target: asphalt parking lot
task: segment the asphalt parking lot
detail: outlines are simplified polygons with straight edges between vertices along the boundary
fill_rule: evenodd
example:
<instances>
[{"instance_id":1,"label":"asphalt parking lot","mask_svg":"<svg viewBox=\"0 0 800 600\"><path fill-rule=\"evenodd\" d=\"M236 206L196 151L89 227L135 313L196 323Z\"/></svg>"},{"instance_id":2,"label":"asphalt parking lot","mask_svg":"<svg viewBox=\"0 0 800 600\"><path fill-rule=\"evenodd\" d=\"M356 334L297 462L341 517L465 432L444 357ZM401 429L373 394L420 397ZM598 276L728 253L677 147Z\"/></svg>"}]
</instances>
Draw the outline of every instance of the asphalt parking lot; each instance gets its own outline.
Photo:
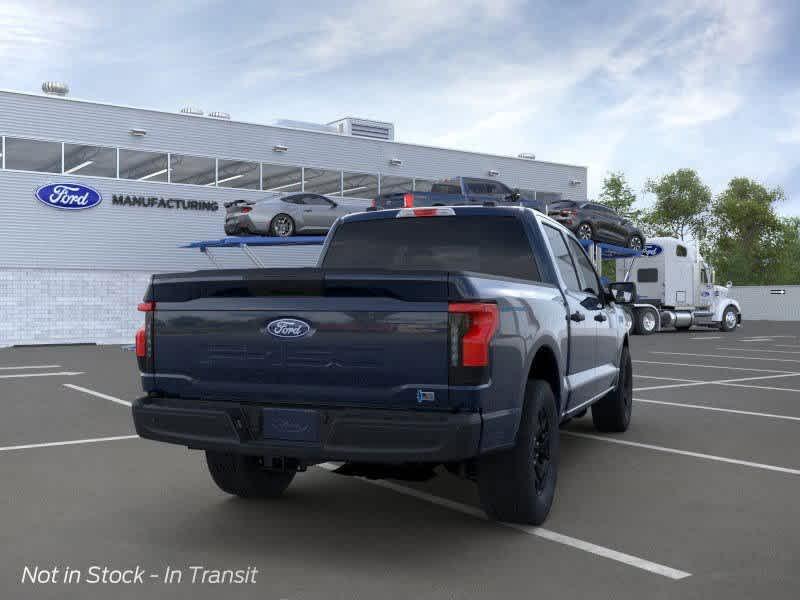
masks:
<instances>
[{"instance_id":1,"label":"asphalt parking lot","mask_svg":"<svg viewBox=\"0 0 800 600\"><path fill-rule=\"evenodd\" d=\"M0 501L0 589L4 598L183 597L252 597L268 599L395 598L754 598L797 598L800 594L800 443L800 323L752 322L730 335L707 330L632 338L636 400L631 428L623 435L595 434L588 416L563 428L561 466L554 508L544 528L510 527L482 519L473 485L445 474L423 484L364 481L313 468L298 476L283 498L276 501L246 501L226 496L212 484L200 453L136 438L126 404L140 393L134 354L121 348L86 346L0 349L0 480L4 492ZM146 570L142 584L87 583L91 567ZM248 581L237 584L209 584L215 569L249 569ZM22 583L26 568L45 580L57 566L56 583ZM81 574L81 582L63 583L71 568ZM206 583L191 583L192 574L206 574Z\"/></svg>"}]
</instances>

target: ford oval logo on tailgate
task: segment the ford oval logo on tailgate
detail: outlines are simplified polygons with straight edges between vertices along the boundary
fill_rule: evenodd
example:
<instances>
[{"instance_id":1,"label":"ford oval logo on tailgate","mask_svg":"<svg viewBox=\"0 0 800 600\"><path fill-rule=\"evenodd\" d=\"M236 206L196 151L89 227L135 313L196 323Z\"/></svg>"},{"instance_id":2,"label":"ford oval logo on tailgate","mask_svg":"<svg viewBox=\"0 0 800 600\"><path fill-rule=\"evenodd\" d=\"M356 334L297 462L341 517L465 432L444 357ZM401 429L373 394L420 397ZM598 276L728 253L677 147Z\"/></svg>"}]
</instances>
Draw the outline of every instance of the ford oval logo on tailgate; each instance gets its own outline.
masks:
<instances>
[{"instance_id":1,"label":"ford oval logo on tailgate","mask_svg":"<svg viewBox=\"0 0 800 600\"><path fill-rule=\"evenodd\" d=\"M100 193L92 188L79 184L67 183L59 183L45 185L38 188L35 193L36 198L41 202L49 206L61 209L72 210L88 209L98 205L102 202L102 197Z\"/></svg>"},{"instance_id":2,"label":"ford oval logo on tailgate","mask_svg":"<svg viewBox=\"0 0 800 600\"><path fill-rule=\"evenodd\" d=\"M269 322L266 327L261 332L268 333L273 336L281 338L297 338L309 335L311 328L307 322L298 319L290 318L281 318Z\"/></svg>"}]
</instances>

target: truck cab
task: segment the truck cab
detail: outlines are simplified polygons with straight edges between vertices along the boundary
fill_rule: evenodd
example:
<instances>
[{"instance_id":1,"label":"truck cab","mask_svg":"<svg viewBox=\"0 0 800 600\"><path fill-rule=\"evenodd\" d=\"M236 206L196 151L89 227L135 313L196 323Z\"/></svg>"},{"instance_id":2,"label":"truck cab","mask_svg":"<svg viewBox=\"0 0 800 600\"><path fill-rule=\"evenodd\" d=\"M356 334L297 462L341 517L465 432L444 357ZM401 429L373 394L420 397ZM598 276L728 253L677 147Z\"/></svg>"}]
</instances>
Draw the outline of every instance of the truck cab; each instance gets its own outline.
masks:
<instances>
[{"instance_id":1,"label":"truck cab","mask_svg":"<svg viewBox=\"0 0 800 600\"><path fill-rule=\"evenodd\" d=\"M639 333L647 334L668 327L687 329L693 325L719 327L725 331L735 329L741 322L741 310L737 301L729 297L729 287L715 285L715 272L703 258L695 246L677 238L667 237L650 238L640 257L618 261L616 267L617 279L635 282L638 297L633 316L634 329ZM654 328L647 327L652 323Z\"/></svg>"}]
</instances>

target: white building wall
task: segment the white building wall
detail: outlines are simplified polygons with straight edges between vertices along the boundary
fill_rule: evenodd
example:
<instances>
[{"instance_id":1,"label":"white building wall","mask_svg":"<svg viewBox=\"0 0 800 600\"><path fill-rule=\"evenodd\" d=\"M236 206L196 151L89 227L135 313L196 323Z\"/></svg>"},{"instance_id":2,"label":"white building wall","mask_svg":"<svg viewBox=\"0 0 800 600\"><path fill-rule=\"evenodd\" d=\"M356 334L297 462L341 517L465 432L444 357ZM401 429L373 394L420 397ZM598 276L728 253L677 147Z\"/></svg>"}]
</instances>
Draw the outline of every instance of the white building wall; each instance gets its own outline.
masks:
<instances>
[{"instance_id":1,"label":"white building wall","mask_svg":"<svg viewBox=\"0 0 800 600\"><path fill-rule=\"evenodd\" d=\"M224 202L242 198L259 198L264 192L242 189L163 183L0 169L0 341L0 345L79 342L130 343L142 320L134 308L142 298L150 273L210 268L209 262L199 251L177 248L192 241L223 238ZM327 133L221 120L31 94L0 91L0 136L13 137L295 166L333 169L389 176L432 180L459 175L485 178L490 170L498 172L497 179L512 187L561 194L564 199L586 200L587 169L583 167L360 138ZM36 200L33 193L40 186L59 182L84 184L100 192L103 202L92 209L72 211L54 209ZM217 202L218 211L151 208L113 205L113 194ZM312 266L316 261L320 247L264 248L257 252L265 264L277 266ZM249 267L253 266L237 249L217 252L223 267ZM147 130L143 137L131 136L130 129ZM287 147L286 152L274 152L275 144ZM389 159L400 159L402 165L389 165Z\"/></svg>"},{"instance_id":2,"label":"white building wall","mask_svg":"<svg viewBox=\"0 0 800 600\"><path fill-rule=\"evenodd\" d=\"M733 286L728 294L739 301L741 306L743 321L752 320L800 321L800 285L777 285L773 286Z\"/></svg>"}]
</instances>

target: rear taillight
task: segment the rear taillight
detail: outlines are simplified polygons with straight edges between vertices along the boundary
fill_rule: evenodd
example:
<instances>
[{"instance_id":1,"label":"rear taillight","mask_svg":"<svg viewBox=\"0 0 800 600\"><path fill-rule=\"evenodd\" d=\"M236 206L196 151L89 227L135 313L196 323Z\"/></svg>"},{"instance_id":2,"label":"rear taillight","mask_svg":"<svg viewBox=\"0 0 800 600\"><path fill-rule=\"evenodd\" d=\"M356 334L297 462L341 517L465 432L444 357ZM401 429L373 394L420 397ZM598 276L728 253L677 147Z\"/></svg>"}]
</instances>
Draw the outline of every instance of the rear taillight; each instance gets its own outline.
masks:
<instances>
[{"instance_id":1,"label":"rear taillight","mask_svg":"<svg viewBox=\"0 0 800 600\"><path fill-rule=\"evenodd\" d=\"M448 322L449 330L449 381L451 385L479 385L489 380L490 344L499 324L499 311L496 304L481 302L463 302L461 303L450 303L448 308L449 316Z\"/></svg>"},{"instance_id":2,"label":"rear taillight","mask_svg":"<svg viewBox=\"0 0 800 600\"><path fill-rule=\"evenodd\" d=\"M565 209L560 211L561 216L569 217L570 216L574 216L578 213L576 209Z\"/></svg>"},{"instance_id":3,"label":"rear taillight","mask_svg":"<svg viewBox=\"0 0 800 600\"><path fill-rule=\"evenodd\" d=\"M153 342L154 328L153 319L156 303L151 301L140 303L137 307L138 310L145 313L145 326L137 331L135 337L135 348L138 366L140 371L146 373L153 372L154 368L154 361Z\"/></svg>"},{"instance_id":4,"label":"rear taillight","mask_svg":"<svg viewBox=\"0 0 800 600\"><path fill-rule=\"evenodd\" d=\"M403 207L406 208L410 208L414 206L414 194L412 193L407 193L403 195Z\"/></svg>"},{"instance_id":5,"label":"rear taillight","mask_svg":"<svg viewBox=\"0 0 800 600\"><path fill-rule=\"evenodd\" d=\"M250 207L243 207L240 212L245 214L251 212L252 208Z\"/></svg>"}]
</instances>

